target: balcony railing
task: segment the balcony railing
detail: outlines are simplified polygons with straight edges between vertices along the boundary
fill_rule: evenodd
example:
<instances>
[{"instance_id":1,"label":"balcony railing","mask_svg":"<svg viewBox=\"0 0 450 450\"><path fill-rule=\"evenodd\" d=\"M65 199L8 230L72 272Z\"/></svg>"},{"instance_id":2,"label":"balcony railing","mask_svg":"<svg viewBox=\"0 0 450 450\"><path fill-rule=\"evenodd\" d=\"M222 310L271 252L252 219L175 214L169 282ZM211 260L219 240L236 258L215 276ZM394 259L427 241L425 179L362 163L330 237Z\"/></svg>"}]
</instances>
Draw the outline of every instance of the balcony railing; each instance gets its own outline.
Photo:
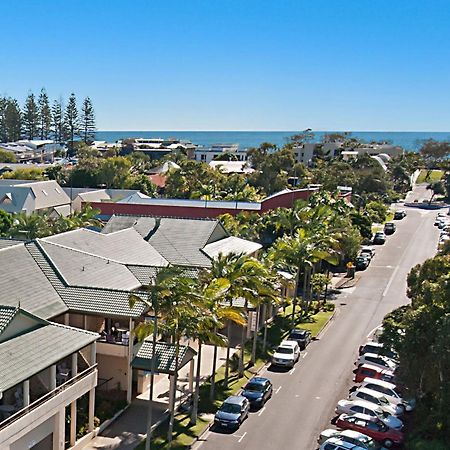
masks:
<instances>
[{"instance_id":1,"label":"balcony railing","mask_svg":"<svg viewBox=\"0 0 450 450\"><path fill-rule=\"evenodd\" d=\"M1 431L13 423L39 407L48 401L64 391L95 371L97 367L97 364L94 364L83 371L79 373L67 381L59 386L54 390L46 394L35 401L29 405L23 408L0 423L0 431Z\"/></svg>"}]
</instances>

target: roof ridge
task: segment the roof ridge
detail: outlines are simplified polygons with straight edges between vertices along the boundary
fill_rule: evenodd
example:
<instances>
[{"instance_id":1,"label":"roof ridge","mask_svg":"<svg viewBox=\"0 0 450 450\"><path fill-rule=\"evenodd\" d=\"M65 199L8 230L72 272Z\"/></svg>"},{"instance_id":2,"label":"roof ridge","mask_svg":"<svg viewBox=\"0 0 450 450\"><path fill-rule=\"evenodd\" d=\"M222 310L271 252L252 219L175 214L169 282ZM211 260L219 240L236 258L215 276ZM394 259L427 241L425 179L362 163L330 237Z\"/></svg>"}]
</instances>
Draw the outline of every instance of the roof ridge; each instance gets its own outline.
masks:
<instances>
[{"instance_id":1,"label":"roof ridge","mask_svg":"<svg viewBox=\"0 0 450 450\"><path fill-rule=\"evenodd\" d=\"M71 330L73 331L82 332L85 334L90 335L95 335L99 337L100 337L98 333L87 330L81 329L83 328L78 328L67 325L50 321L49 320L48 325Z\"/></svg>"},{"instance_id":2,"label":"roof ridge","mask_svg":"<svg viewBox=\"0 0 450 450\"><path fill-rule=\"evenodd\" d=\"M127 217L146 218L144 217L153 218L158 218L171 219L184 220L207 221L218 221L218 219L217 218L203 217L194 218L192 217L174 216L159 215L149 214L129 214L121 213L122 214L113 213L110 218L115 217ZM192 200L190 199L174 199L177 200ZM163 199L158 199L161 200L165 200Z\"/></svg>"}]
</instances>

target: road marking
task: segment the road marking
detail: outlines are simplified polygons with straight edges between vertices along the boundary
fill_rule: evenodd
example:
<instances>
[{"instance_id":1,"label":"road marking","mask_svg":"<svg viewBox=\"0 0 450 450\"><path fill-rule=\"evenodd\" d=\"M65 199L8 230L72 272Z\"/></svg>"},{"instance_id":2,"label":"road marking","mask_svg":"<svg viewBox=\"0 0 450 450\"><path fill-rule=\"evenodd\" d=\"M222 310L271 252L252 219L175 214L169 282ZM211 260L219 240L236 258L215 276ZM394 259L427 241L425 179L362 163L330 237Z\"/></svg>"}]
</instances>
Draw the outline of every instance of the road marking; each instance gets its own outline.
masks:
<instances>
[{"instance_id":1,"label":"road marking","mask_svg":"<svg viewBox=\"0 0 450 450\"><path fill-rule=\"evenodd\" d=\"M385 297L396 275L400 267L399 264L395 269L391 276L387 285L384 291L383 292L382 297Z\"/></svg>"},{"instance_id":2,"label":"road marking","mask_svg":"<svg viewBox=\"0 0 450 450\"><path fill-rule=\"evenodd\" d=\"M292 375L295 371L295 367L294 367L289 371L289 375Z\"/></svg>"},{"instance_id":3,"label":"road marking","mask_svg":"<svg viewBox=\"0 0 450 450\"><path fill-rule=\"evenodd\" d=\"M239 438L238 442L240 443L245 436L246 436L247 432L243 432L245 433Z\"/></svg>"},{"instance_id":4,"label":"road marking","mask_svg":"<svg viewBox=\"0 0 450 450\"><path fill-rule=\"evenodd\" d=\"M264 406L260 411L258 414L258 416L261 416L264 411L265 411L266 407Z\"/></svg>"},{"instance_id":5,"label":"road marking","mask_svg":"<svg viewBox=\"0 0 450 450\"><path fill-rule=\"evenodd\" d=\"M302 357L305 358L307 356L308 352L305 352Z\"/></svg>"},{"instance_id":6,"label":"road marking","mask_svg":"<svg viewBox=\"0 0 450 450\"><path fill-rule=\"evenodd\" d=\"M380 325L378 325L370 331L367 335L366 337L368 338L378 329Z\"/></svg>"},{"instance_id":7,"label":"road marking","mask_svg":"<svg viewBox=\"0 0 450 450\"><path fill-rule=\"evenodd\" d=\"M279 386L279 388L274 392L277 394L278 394L282 387L283 386Z\"/></svg>"}]
</instances>

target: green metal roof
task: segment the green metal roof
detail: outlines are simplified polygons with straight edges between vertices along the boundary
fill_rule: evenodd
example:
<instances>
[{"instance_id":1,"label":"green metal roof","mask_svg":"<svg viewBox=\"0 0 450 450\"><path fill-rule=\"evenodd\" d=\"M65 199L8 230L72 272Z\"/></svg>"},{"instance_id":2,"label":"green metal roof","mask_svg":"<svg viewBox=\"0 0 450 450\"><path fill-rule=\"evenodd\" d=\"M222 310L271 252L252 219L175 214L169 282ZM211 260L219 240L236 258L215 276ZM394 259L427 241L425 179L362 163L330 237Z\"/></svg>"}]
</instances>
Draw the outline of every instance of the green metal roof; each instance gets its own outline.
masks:
<instances>
[{"instance_id":1,"label":"green metal roof","mask_svg":"<svg viewBox=\"0 0 450 450\"><path fill-rule=\"evenodd\" d=\"M163 342L157 342L156 347L156 371L160 373L173 374L175 373L176 365L176 345ZM152 365L152 353L153 346L151 338L147 338L141 344L137 344L134 348L138 348L136 355L133 359L131 364L133 368L149 371L151 371ZM190 347L185 345L179 345L178 370L185 366L196 354L196 351Z\"/></svg>"}]
</instances>

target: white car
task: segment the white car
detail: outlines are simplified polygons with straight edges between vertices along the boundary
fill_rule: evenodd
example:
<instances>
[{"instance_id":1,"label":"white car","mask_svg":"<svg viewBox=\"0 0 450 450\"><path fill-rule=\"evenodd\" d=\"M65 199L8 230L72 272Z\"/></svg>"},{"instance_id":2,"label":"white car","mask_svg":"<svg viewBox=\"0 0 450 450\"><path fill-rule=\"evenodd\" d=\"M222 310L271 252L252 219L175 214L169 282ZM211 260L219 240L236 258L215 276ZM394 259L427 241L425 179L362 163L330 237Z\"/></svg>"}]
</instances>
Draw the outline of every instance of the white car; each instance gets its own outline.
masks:
<instances>
[{"instance_id":1,"label":"white car","mask_svg":"<svg viewBox=\"0 0 450 450\"><path fill-rule=\"evenodd\" d=\"M371 259L375 256L375 250L370 246L362 246L359 254L366 255Z\"/></svg>"},{"instance_id":2,"label":"white car","mask_svg":"<svg viewBox=\"0 0 450 450\"><path fill-rule=\"evenodd\" d=\"M360 355L364 354L369 353L386 356L393 360L395 360L399 357L392 351L387 349L386 350L383 343L373 341L369 341L364 344L365 345L360 346L359 351Z\"/></svg>"},{"instance_id":3,"label":"white car","mask_svg":"<svg viewBox=\"0 0 450 450\"><path fill-rule=\"evenodd\" d=\"M404 407L407 412L412 411L415 407L416 402L414 398L409 398L405 399L401 394L399 390L395 384L385 381L377 379L371 378L365 378L360 387L364 387L374 391L377 391L381 393L393 404L399 405L400 407Z\"/></svg>"},{"instance_id":4,"label":"white car","mask_svg":"<svg viewBox=\"0 0 450 450\"><path fill-rule=\"evenodd\" d=\"M337 437L333 437L329 439L326 442L321 445L319 450L367 450L367 447L363 447L357 444L351 443L341 439Z\"/></svg>"},{"instance_id":5,"label":"white car","mask_svg":"<svg viewBox=\"0 0 450 450\"><path fill-rule=\"evenodd\" d=\"M359 356L355 363L356 366L359 366L363 364L369 364L378 367L382 369L387 369L393 371L397 368L397 364L391 359L384 356L371 353L366 353Z\"/></svg>"},{"instance_id":6,"label":"white car","mask_svg":"<svg viewBox=\"0 0 450 450\"><path fill-rule=\"evenodd\" d=\"M300 355L300 349L298 343L295 341L287 341L282 341L278 348L275 351L272 357L272 364L276 366L289 367L293 367L299 359Z\"/></svg>"},{"instance_id":7,"label":"white car","mask_svg":"<svg viewBox=\"0 0 450 450\"><path fill-rule=\"evenodd\" d=\"M382 450L378 444L370 437L362 433L352 430L345 430L327 429L320 433L318 440L318 444L321 445L325 443L329 442L330 438L338 438L343 441L345 441L354 445L360 446L366 450Z\"/></svg>"},{"instance_id":8,"label":"white car","mask_svg":"<svg viewBox=\"0 0 450 450\"><path fill-rule=\"evenodd\" d=\"M399 416L403 415L406 409L396 404L392 404L383 394L377 391L372 390L365 387L361 387L354 391L349 395L349 400L364 400L374 404L381 407L385 411L389 413L390 415Z\"/></svg>"},{"instance_id":9,"label":"white car","mask_svg":"<svg viewBox=\"0 0 450 450\"><path fill-rule=\"evenodd\" d=\"M340 400L337 405L335 412L338 416L343 413L351 415L359 413L368 415L372 417L374 421L380 420L388 427L400 430L403 428L403 422L396 417L391 415L375 404L362 400Z\"/></svg>"}]
</instances>

